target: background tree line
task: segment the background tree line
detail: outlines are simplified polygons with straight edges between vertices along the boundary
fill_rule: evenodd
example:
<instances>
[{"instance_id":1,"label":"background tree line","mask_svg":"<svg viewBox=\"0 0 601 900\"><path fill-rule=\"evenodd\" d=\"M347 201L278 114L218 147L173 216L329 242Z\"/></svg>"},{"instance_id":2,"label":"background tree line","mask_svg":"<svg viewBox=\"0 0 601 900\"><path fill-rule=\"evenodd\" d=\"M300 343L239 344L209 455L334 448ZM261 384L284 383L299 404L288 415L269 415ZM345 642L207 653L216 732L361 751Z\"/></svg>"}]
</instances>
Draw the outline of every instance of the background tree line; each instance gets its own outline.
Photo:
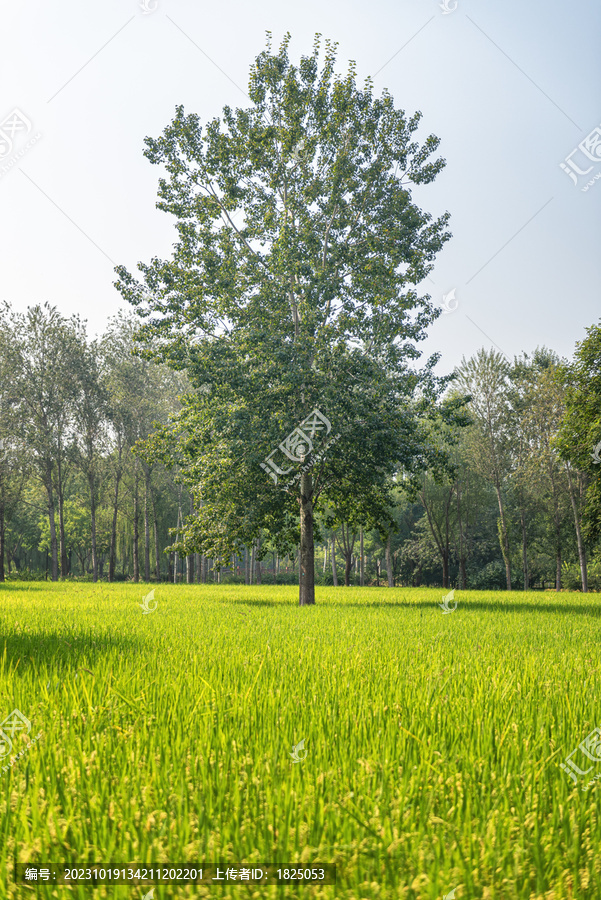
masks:
<instances>
[{"instance_id":1,"label":"background tree line","mask_svg":"<svg viewBox=\"0 0 601 900\"><path fill-rule=\"evenodd\" d=\"M195 514L192 499L176 465L159 462L149 450L155 433L178 415L193 390L185 375L134 354L134 317L116 316L100 339L90 340L79 317L66 318L47 304L17 315L6 303L0 312L0 577L82 577L92 580L298 582L299 551L292 543L284 553L275 534L264 528L255 541L227 558L209 559L196 552L183 557L174 536ZM482 350L460 366L447 396L470 395L468 427L449 424L431 434L431 450L451 455L452 469L429 467L416 479L400 469L389 492L394 502L381 515L362 522L362 498L349 496L316 516L316 580L325 584L439 585L446 588L601 589L600 474L594 451L601 438L601 326L592 326L570 363L543 347L509 362L499 352Z\"/></svg>"}]
</instances>

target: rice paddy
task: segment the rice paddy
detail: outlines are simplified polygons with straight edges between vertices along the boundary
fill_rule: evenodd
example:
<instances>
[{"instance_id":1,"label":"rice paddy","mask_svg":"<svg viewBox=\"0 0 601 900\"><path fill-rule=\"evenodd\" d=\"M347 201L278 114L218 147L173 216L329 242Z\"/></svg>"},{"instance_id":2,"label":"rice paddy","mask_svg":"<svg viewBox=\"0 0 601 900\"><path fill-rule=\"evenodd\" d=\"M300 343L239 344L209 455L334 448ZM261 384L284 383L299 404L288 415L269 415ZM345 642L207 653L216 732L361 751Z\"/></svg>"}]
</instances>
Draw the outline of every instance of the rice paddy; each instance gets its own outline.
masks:
<instances>
[{"instance_id":1,"label":"rice paddy","mask_svg":"<svg viewBox=\"0 0 601 900\"><path fill-rule=\"evenodd\" d=\"M32 726L16 734L11 758L40 736L5 772L9 757L0 760L0 900L36 894L41 897L144 897L152 886L15 884L13 862L78 866L203 863L239 869L269 862L285 866L336 863L336 885L166 884L155 888L154 897L406 898L410 900L440 900L454 890L454 898L553 900L601 897L600 784L582 789L601 769L601 760L576 785L559 765L601 722L601 598L594 594L456 591L457 610L442 614L442 589L316 588L317 606L299 609L295 586L157 585L150 614L141 605L149 585L10 583L0 588L0 721L17 708Z\"/></svg>"}]
</instances>

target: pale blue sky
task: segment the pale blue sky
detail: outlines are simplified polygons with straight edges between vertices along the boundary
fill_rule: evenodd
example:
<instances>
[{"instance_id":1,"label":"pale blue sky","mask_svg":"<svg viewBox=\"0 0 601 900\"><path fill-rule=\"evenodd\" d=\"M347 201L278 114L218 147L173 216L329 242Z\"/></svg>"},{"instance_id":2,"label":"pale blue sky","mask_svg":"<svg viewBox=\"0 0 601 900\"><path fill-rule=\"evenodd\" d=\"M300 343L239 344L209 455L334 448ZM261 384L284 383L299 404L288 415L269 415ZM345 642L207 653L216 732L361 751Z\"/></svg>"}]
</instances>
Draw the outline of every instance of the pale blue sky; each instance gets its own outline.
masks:
<instances>
[{"instance_id":1,"label":"pale blue sky","mask_svg":"<svg viewBox=\"0 0 601 900\"><path fill-rule=\"evenodd\" d=\"M315 31L339 43L338 70L345 72L349 58L357 61L359 81L373 74L376 93L388 87L398 108L423 111L421 136L437 133L448 166L433 184L413 190L418 203L436 216L449 209L453 235L423 287L438 302L454 288L457 309L437 320L421 349L444 353L438 372L447 372L481 346L497 346L510 356L543 343L568 357L587 326L599 321L601 178L583 192L588 179L601 171L601 154L590 141L590 160L579 151L571 159L582 169L593 168L576 186L559 165L601 122L601 5L585 2L445 0L452 12L444 13L441 0L274 2L204 4L183 0L68 0L56 4L33 0L26 4L2 3L3 51L0 60L0 123L17 108L29 122L16 121L13 149L0 159L1 298L21 310L34 303L48 301L65 313L80 312L94 334L124 305L114 287L113 264L123 263L133 272L138 260L170 256L174 234L169 217L155 209L158 170L142 156L144 136L159 136L179 103L205 121L219 115L224 104L245 106L249 66L265 45L265 30L271 30L276 47L286 31L292 32L291 59L311 51ZM141 2L156 10L144 14Z\"/></svg>"}]
</instances>

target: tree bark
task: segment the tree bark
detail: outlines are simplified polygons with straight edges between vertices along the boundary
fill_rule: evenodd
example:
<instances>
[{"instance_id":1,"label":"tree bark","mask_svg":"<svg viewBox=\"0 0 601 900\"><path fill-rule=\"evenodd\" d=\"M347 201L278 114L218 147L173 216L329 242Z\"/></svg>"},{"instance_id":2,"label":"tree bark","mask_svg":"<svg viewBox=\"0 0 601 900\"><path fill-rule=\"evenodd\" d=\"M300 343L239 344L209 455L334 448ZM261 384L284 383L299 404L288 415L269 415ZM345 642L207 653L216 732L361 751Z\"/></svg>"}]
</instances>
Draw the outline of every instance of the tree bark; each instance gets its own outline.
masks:
<instances>
[{"instance_id":1,"label":"tree bark","mask_svg":"<svg viewBox=\"0 0 601 900\"><path fill-rule=\"evenodd\" d=\"M193 569L194 559L193 554L189 553L186 558L186 583L189 584L193 583L194 577L194 573ZM190 516L192 519L194 512L194 502L192 494L190 496Z\"/></svg>"},{"instance_id":2,"label":"tree bark","mask_svg":"<svg viewBox=\"0 0 601 900\"><path fill-rule=\"evenodd\" d=\"M56 530L55 511L55 506L52 481L52 466L51 462L46 462L46 483L45 485L48 497L48 512L50 533L52 570L51 581L58 581L58 546ZM9 558L9 575L10 573L10 556Z\"/></svg>"},{"instance_id":3,"label":"tree bark","mask_svg":"<svg viewBox=\"0 0 601 900\"><path fill-rule=\"evenodd\" d=\"M93 576L93 582L98 582L98 565L97 542L96 511L96 488L94 471L90 465L88 476L90 499L91 527L92 570Z\"/></svg>"},{"instance_id":4,"label":"tree bark","mask_svg":"<svg viewBox=\"0 0 601 900\"><path fill-rule=\"evenodd\" d=\"M362 525L360 531L360 585L362 588L365 584L365 571L364 548L364 530Z\"/></svg>"},{"instance_id":5,"label":"tree bark","mask_svg":"<svg viewBox=\"0 0 601 900\"><path fill-rule=\"evenodd\" d=\"M335 543L335 533L333 533L331 539L331 554L330 552L333 580L333 585L337 587L338 585L337 571L336 566Z\"/></svg>"},{"instance_id":6,"label":"tree bark","mask_svg":"<svg viewBox=\"0 0 601 900\"><path fill-rule=\"evenodd\" d=\"M581 578L582 592L588 592L588 577L586 553L581 530L581 519L579 510L575 495L571 470L568 463L566 469L568 480L570 499L573 511L577 541Z\"/></svg>"},{"instance_id":7,"label":"tree bark","mask_svg":"<svg viewBox=\"0 0 601 900\"><path fill-rule=\"evenodd\" d=\"M121 464L122 452L122 447L120 443L119 448L118 465L116 474L114 495L113 502L113 511L112 526L109 556L109 582L113 582L115 574L116 562L117 521L118 511L118 504L119 486L122 474Z\"/></svg>"},{"instance_id":8,"label":"tree bark","mask_svg":"<svg viewBox=\"0 0 601 900\"><path fill-rule=\"evenodd\" d=\"M388 583L388 587L393 587L394 583L392 567L391 548L391 535L389 534L387 539L386 548L386 563Z\"/></svg>"},{"instance_id":9,"label":"tree bark","mask_svg":"<svg viewBox=\"0 0 601 900\"><path fill-rule=\"evenodd\" d=\"M151 489L151 494L153 517L153 525L155 549L155 573L157 581L161 582L160 555L160 551L159 534L155 499L154 494Z\"/></svg>"},{"instance_id":10,"label":"tree bark","mask_svg":"<svg viewBox=\"0 0 601 900\"><path fill-rule=\"evenodd\" d=\"M528 557L527 555L527 539L525 515L525 511L523 501L521 503L520 513L522 534L522 554L523 576L524 591L528 591L529 585Z\"/></svg>"},{"instance_id":11,"label":"tree bark","mask_svg":"<svg viewBox=\"0 0 601 900\"><path fill-rule=\"evenodd\" d=\"M500 540L501 548L506 570L507 591L512 591L510 552L509 548L504 506L503 503L499 484L497 481L495 485L500 515L499 525L500 527Z\"/></svg>"},{"instance_id":12,"label":"tree bark","mask_svg":"<svg viewBox=\"0 0 601 900\"><path fill-rule=\"evenodd\" d=\"M311 472L304 472L301 477L300 502L300 514L301 540L299 560L299 606L315 605L314 537L314 525L312 496L313 498L313 485Z\"/></svg>"},{"instance_id":13,"label":"tree bark","mask_svg":"<svg viewBox=\"0 0 601 900\"><path fill-rule=\"evenodd\" d=\"M134 462L134 484L133 507L133 579L135 583L139 582L139 491L139 480L137 458Z\"/></svg>"},{"instance_id":14,"label":"tree bark","mask_svg":"<svg viewBox=\"0 0 601 900\"><path fill-rule=\"evenodd\" d=\"M68 564L66 548L64 521L64 487L62 474L60 442L59 445L59 451L57 455L57 492L59 511L59 529L60 551L60 564L61 578L65 578L68 573Z\"/></svg>"},{"instance_id":15,"label":"tree bark","mask_svg":"<svg viewBox=\"0 0 601 900\"><path fill-rule=\"evenodd\" d=\"M457 483L457 511L460 541L459 562L459 571L460 589L466 590L466 583L467 579L466 574L466 535L464 538L463 519L461 511L461 491L459 481Z\"/></svg>"},{"instance_id":16,"label":"tree bark","mask_svg":"<svg viewBox=\"0 0 601 900\"><path fill-rule=\"evenodd\" d=\"M144 579L147 584L150 580L150 468L144 463L145 486L144 509L145 550L144 563Z\"/></svg>"},{"instance_id":17,"label":"tree bark","mask_svg":"<svg viewBox=\"0 0 601 900\"><path fill-rule=\"evenodd\" d=\"M256 552L255 563L256 567L255 580L256 585L260 585L262 582L261 562L259 557L260 553L261 543L261 539L260 534L256 541Z\"/></svg>"}]
</instances>

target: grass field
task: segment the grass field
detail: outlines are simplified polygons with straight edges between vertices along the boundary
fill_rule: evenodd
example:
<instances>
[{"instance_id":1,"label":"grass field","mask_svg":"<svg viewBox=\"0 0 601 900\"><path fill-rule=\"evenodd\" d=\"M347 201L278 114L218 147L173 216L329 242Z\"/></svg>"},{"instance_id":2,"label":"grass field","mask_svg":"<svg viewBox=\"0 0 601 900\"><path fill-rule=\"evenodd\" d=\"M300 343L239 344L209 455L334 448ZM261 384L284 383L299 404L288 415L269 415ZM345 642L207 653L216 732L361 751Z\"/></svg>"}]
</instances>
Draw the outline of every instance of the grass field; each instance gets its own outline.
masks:
<instances>
[{"instance_id":1,"label":"grass field","mask_svg":"<svg viewBox=\"0 0 601 900\"><path fill-rule=\"evenodd\" d=\"M143 614L144 585L12 583L0 589L0 721L16 707L33 723L30 735L15 738L15 754L41 731L40 739L0 777L0 897L143 897L151 886L54 887L14 885L13 860L40 864L223 863L234 868L255 863L337 863L336 886L159 886L153 897L250 897L439 898L455 889L455 898L601 898L600 786L580 790L601 768L601 761L576 787L559 765L601 721L601 596L560 593L456 592L457 610L445 616L439 606L444 591L427 589L318 588L315 608L299 608L295 587L155 586L156 611ZM290 751L304 738L306 758L295 764Z\"/></svg>"}]
</instances>

